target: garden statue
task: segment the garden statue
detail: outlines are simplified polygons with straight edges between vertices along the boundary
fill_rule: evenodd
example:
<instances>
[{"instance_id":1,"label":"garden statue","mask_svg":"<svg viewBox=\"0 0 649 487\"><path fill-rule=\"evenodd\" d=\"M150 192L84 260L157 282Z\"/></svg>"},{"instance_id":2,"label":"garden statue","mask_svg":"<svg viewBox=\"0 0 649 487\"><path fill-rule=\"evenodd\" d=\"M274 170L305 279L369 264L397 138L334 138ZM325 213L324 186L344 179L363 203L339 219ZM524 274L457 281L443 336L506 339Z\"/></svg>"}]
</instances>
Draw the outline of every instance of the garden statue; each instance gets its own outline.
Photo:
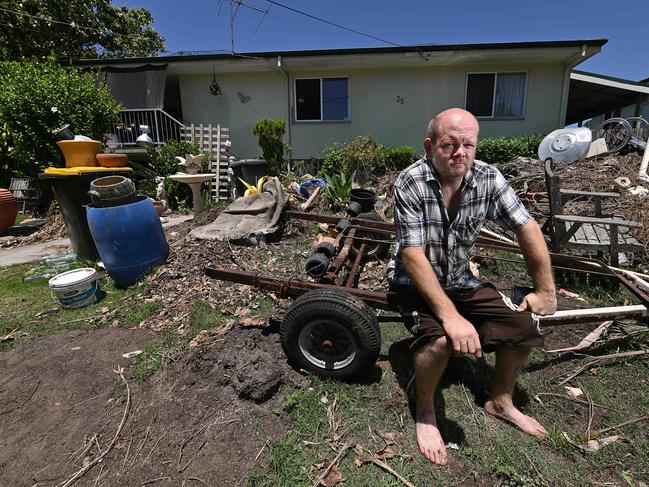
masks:
<instances>
[{"instance_id":1,"label":"garden statue","mask_svg":"<svg viewBox=\"0 0 649 487\"><path fill-rule=\"evenodd\" d=\"M202 169L202 162L204 155L200 154L195 156L192 154L185 154L185 158L176 155L175 159L180 160L179 165L184 167L187 174L198 174Z\"/></svg>"},{"instance_id":2,"label":"garden statue","mask_svg":"<svg viewBox=\"0 0 649 487\"><path fill-rule=\"evenodd\" d=\"M156 200L162 202L163 210L163 214L164 214L170 211L170 206L169 204L165 187L165 178L160 176L155 178L156 186Z\"/></svg>"}]
</instances>

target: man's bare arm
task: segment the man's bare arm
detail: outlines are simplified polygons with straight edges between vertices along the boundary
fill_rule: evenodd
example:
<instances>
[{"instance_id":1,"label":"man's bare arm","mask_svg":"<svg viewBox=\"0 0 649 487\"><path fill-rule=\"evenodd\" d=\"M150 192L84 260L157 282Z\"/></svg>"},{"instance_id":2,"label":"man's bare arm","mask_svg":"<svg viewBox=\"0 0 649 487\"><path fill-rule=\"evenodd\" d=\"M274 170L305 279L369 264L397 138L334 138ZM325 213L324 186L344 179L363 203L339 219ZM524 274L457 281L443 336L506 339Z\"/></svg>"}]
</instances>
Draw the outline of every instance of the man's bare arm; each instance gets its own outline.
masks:
<instances>
[{"instance_id":1,"label":"man's bare arm","mask_svg":"<svg viewBox=\"0 0 649 487\"><path fill-rule=\"evenodd\" d=\"M441 286L426 255L423 247L403 247L401 251L401 256L408 274L415 284L416 288L427 303L435 316L439 319L455 351L474 354L478 357L482 356L481 346L477 332L471 324L461 316Z\"/></svg>"},{"instance_id":2,"label":"man's bare arm","mask_svg":"<svg viewBox=\"0 0 649 487\"><path fill-rule=\"evenodd\" d=\"M550 258L543 235L538 224L533 219L515 231L526 265L534 284L534 292L527 295L519 307L519 311L529 311L541 315L553 314L556 310L557 305L555 288L552 275Z\"/></svg>"}]
</instances>

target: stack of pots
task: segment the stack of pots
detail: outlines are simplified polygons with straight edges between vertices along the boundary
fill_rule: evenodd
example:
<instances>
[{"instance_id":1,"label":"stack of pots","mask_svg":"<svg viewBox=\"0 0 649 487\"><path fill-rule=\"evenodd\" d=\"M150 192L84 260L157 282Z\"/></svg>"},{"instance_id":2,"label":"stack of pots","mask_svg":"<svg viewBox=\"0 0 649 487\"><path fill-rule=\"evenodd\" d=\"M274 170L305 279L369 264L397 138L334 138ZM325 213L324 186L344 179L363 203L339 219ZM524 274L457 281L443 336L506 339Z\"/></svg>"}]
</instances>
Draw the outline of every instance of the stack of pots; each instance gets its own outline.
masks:
<instances>
[{"instance_id":1,"label":"stack of pots","mask_svg":"<svg viewBox=\"0 0 649 487\"><path fill-rule=\"evenodd\" d=\"M131 180L120 176L109 176L92 181L90 193L93 203L87 207L87 218L90 231L106 270L118 287L125 288L137 282L154 266L163 264L168 257L169 247L158 214L147 196L138 196Z\"/></svg>"}]
</instances>

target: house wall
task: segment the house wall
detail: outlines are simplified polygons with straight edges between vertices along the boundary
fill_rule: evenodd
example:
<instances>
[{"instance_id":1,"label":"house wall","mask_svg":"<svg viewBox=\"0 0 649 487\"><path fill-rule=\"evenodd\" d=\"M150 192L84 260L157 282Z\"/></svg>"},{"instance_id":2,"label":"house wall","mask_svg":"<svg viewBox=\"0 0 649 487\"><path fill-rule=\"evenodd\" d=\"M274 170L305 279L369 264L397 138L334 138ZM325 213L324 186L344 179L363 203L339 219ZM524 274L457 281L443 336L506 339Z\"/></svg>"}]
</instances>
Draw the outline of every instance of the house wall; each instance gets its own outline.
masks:
<instances>
[{"instance_id":1,"label":"house wall","mask_svg":"<svg viewBox=\"0 0 649 487\"><path fill-rule=\"evenodd\" d=\"M464 106L466 72L485 72L524 71L528 73L524 118L516 120L481 120L481 137L544 134L557 128L561 109L560 103L564 78L563 66L556 65L499 65L425 66L420 68L342 69L290 72L291 82L296 77L350 77L350 122L292 122L291 129L292 158L299 159L322 156L322 149L335 142L346 142L357 136L371 134L381 143L387 145L409 145L420 151L426 128L430 117L447 107ZM180 75L180 82L184 122L189 123L219 123L231 129L232 153L238 157L257 157L261 152L251 127L257 119L276 117L287 119L287 82L280 70L266 73L216 74L223 95L217 97L210 95L209 88L213 75Z\"/></svg>"}]
</instances>

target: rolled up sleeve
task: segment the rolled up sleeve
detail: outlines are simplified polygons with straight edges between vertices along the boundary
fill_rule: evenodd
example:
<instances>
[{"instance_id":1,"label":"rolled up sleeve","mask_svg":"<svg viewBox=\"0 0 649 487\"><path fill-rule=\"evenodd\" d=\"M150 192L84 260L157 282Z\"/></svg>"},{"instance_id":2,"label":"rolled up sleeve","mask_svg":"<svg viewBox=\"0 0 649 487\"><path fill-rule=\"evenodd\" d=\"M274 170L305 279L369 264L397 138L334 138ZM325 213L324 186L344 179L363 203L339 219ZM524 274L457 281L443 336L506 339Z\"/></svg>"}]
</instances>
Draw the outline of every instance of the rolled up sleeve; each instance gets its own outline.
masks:
<instances>
[{"instance_id":1,"label":"rolled up sleeve","mask_svg":"<svg viewBox=\"0 0 649 487\"><path fill-rule=\"evenodd\" d=\"M419 246L424 245L426 240L425 235L424 213L421 200L414 191L412 187L395 185L394 190L394 214L397 240L399 243L400 247Z\"/></svg>"},{"instance_id":2,"label":"rolled up sleeve","mask_svg":"<svg viewBox=\"0 0 649 487\"><path fill-rule=\"evenodd\" d=\"M512 188L501 173L497 169L493 168L496 173L494 180L494 186L491 203L488 211L489 217L502 227L509 230L515 230L521 227L531 220L531 216Z\"/></svg>"}]
</instances>

